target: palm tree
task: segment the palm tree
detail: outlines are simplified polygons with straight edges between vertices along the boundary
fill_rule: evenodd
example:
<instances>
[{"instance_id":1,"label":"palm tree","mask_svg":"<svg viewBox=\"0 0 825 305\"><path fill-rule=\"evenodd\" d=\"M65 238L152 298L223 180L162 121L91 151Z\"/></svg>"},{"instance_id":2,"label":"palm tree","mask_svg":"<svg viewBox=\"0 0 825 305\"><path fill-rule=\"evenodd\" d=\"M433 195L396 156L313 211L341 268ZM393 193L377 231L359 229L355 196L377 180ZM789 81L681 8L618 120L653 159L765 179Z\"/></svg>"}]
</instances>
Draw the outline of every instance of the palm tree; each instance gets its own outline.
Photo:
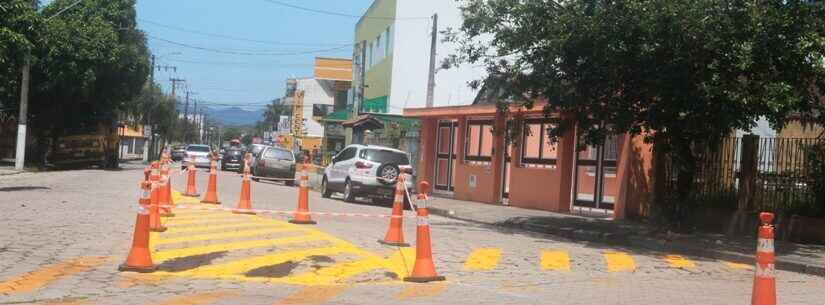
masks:
<instances>
[{"instance_id":1,"label":"palm tree","mask_svg":"<svg viewBox=\"0 0 825 305\"><path fill-rule=\"evenodd\" d=\"M274 99L271 104L267 105L263 115L264 115L264 122L268 124L273 130L276 130L280 120L280 115L288 113L289 108L284 105L280 103L280 99Z\"/></svg>"}]
</instances>

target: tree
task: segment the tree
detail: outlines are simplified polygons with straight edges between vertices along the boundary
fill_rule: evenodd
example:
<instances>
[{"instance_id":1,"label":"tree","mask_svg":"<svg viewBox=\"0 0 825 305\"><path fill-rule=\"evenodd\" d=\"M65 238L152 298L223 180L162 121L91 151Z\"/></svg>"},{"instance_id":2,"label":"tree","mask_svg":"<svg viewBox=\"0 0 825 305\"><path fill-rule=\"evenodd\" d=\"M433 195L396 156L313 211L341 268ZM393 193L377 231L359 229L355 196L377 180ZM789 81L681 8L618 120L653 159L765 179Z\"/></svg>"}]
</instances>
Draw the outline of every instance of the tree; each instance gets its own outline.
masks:
<instances>
[{"instance_id":1,"label":"tree","mask_svg":"<svg viewBox=\"0 0 825 305\"><path fill-rule=\"evenodd\" d=\"M291 115L291 107L281 104L280 99L276 99L271 102L271 104L267 105L263 115L264 117L264 122L270 126L273 130L277 130L281 115Z\"/></svg>"},{"instance_id":2,"label":"tree","mask_svg":"<svg viewBox=\"0 0 825 305\"><path fill-rule=\"evenodd\" d=\"M31 53L37 43L38 31L42 25L42 19L34 10L30 0L10 0L0 3L0 112L6 113L7 116L17 116L19 103L21 70L26 56Z\"/></svg>"},{"instance_id":3,"label":"tree","mask_svg":"<svg viewBox=\"0 0 825 305\"><path fill-rule=\"evenodd\" d=\"M494 93L500 106L512 103L531 108L535 100L548 99L545 113L563 113L568 115L549 134L556 136L576 122L587 143L599 144L608 134L627 133L643 136L654 144L657 157L670 152L678 175L675 200L656 197L657 213L678 221L681 208L688 201L696 166L694 147L716 143L736 129L751 129L759 117L766 117L776 126L781 126L789 113L815 114L823 109L816 99L817 92L825 92L825 71L822 60L825 56L825 16L822 3L806 1L639 0L617 1L583 0L557 1L534 0L462 0L464 21L459 32L449 30L447 41L459 43L460 51L443 63L446 68L459 63L484 64L488 77L470 84Z\"/></svg>"}]
</instances>

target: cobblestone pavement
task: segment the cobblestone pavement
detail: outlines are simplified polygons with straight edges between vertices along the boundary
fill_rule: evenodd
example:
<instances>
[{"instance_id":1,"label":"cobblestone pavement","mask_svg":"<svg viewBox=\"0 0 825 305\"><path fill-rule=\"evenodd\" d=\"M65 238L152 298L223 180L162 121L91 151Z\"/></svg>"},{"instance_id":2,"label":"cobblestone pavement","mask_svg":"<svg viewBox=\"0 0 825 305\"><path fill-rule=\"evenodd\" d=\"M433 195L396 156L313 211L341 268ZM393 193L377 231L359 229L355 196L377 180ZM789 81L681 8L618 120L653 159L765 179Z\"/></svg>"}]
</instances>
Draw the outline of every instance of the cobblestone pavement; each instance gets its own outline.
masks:
<instances>
[{"instance_id":1,"label":"cobblestone pavement","mask_svg":"<svg viewBox=\"0 0 825 305\"><path fill-rule=\"evenodd\" d=\"M131 164L121 171L82 170L0 176L0 304L438 304L749 304L753 272L750 266L636 249L624 249L481 225L431 216L434 258L439 273L448 281L414 285L398 280L411 270L415 249L383 246L375 241L385 236L388 219L338 216L312 216L319 224L312 226L292 225L284 215L240 215L227 212L177 208L174 217L164 219L168 232L151 234L154 261L160 270L151 274L120 273L116 270L128 251L135 218L141 169ZM825 305L825 279L791 272L778 272L779 299L781 304ZM296 205L297 188L269 182L252 183L253 208L291 211ZM346 203L338 199L323 199L316 191L310 194L311 211L388 214L389 208L365 203ZM224 207L233 207L238 200L241 178L235 173L223 172L218 176L219 195ZM404 231L407 241L415 242L415 219L405 218ZM175 172L172 180L176 190L183 190L185 177ZM198 173L198 188L205 191L206 170ZM175 194L176 204L191 204L197 201Z\"/></svg>"}]
</instances>

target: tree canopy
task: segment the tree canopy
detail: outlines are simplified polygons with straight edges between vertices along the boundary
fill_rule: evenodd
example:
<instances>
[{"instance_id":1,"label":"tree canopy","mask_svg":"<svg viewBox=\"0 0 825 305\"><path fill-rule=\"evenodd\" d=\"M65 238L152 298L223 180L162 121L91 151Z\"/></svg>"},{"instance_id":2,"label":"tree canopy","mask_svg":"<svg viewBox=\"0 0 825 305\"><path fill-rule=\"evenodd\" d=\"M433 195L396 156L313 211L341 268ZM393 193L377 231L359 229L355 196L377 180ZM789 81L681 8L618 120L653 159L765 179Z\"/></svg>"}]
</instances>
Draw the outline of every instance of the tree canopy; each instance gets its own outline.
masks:
<instances>
[{"instance_id":1,"label":"tree canopy","mask_svg":"<svg viewBox=\"0 0 825 305\"><path fill-rule=\"evenodd\" d=\"M824 106L819 98L825 91L825 3L797 0L726 1L722 0L638 0L616 1L590 0L551 1L541 0L461 0L464 21L459 31L449 31L447 40L459 44L461 51L445 60L445 66L463 63L484 64L488 77L471 84L484 86L486 91L496 93L499 104L515 103L530 108L536 100L547 100L546 113L564 113L569 116L550 132L555 135L576 123L585 139L591 143L600 143L608 134L627 133L642 135L654 142L657 150L670 151L681 171L680 180L692 180L694 157L691 148L697 144L712 143L738 129L750 130L761 116L767 118L779 128L792 112L816 118Z\"/></svg>"}]
</instances>

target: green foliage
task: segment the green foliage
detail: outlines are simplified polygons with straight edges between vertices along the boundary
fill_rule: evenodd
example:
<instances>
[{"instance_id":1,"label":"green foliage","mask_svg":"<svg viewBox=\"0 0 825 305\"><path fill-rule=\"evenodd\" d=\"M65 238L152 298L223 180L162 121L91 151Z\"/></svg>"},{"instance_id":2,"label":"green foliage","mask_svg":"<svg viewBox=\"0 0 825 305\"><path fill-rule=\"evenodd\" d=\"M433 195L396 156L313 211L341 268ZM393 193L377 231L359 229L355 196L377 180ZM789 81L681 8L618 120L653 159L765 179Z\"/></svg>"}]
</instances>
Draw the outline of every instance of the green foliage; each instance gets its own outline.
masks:
<instances>
[{"instance_id":1,"label":"green foliage","mask_svg":"<svg viewBox=\"0 0 825 305\"><path fill-rule=\"evenodd\" d=\"M567 113L559 126L550 131L554 137L576 124L588 143L601 143L609 133L629 133L644 136L663 152L670 152L679 174L676 197L683 201L689 197L696 160L693 146L716 142L736 129L750 130L760 116L766 117L776 126L782 126L789 113L815 114L825 106L817 100L816 91L825 92L825 67L821 64L825 54L825 3L796 0L787 1L657 0L604 1L594 0L548 1L537 0L462 0L464 22L459 32L449 30L447 41L460 44L460 52L444 62L446 67L466 62L485 65L488 77L473 83L491 92L502 110L511 102L531 109L535 100L549 100L544 113Z\"/></svg>"},{"instance_id":2,"label":"green foliage","mask_svg":"<svg viewBox=\"0 0 825 305\"><path fill-rule=\"evenodd\" d=\"M7 0L0 3L0 112L16 115L19 93L21 69L25 58L34 47L38 38L38 31L42 25L42 20L31 5L31 1L25 0Z\"/></svg>"}]
</instances>

